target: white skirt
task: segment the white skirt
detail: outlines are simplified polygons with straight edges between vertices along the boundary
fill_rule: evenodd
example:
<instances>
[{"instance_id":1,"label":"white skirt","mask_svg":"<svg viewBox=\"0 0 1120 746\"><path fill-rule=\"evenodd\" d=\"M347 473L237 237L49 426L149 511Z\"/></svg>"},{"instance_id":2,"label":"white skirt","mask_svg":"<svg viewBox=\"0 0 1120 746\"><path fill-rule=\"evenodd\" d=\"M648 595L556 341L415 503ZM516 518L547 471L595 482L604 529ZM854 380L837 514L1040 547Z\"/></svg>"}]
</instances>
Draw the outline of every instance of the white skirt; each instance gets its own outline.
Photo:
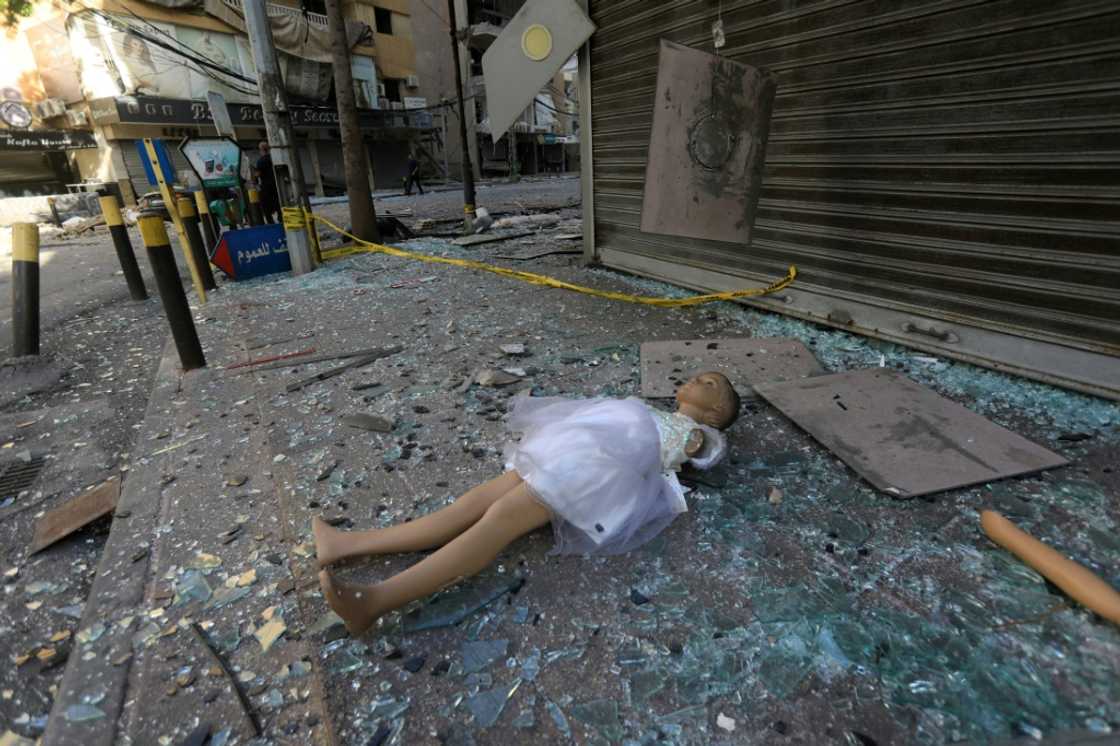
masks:
<instances>
[{"instance_id":1,"label":"white skirt","mask_svg":"<svg viewBox=\"0 0 1120 746\"><path fill-rule=\"evenodd\" d=\"M644 404L636 399L608 399L572 400L556 397L517 397L509 421L509 430L522 434L521 440L506 446L506 468L516 470L537 497L550 510L556 543L554 553L623 553L652 539L686 508L673 479L661 472L660 440L656 423Z\"/></svg>"}]
</instances>

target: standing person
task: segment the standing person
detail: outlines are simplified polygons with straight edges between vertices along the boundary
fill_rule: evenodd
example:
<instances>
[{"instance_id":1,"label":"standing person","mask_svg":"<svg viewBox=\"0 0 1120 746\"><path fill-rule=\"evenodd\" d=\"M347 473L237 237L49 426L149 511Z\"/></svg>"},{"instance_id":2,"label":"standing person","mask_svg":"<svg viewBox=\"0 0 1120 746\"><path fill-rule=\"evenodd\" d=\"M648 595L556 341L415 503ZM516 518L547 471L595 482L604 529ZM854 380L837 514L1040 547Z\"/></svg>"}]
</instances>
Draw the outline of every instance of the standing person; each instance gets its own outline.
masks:
<instances>
[{"instance_id":1,"label":"standing person","mask_svg":"<svg viewBox=\"0 0 1120 746\"><path fill-rule=\"evenodd\" d=\"M408 174L405 181L405 195L411 195L412 191L412 185L415 184L420 194L425 194L420 181L420 165L414 152L410 152L407 164Z\"/></svg>"},{"instance_id":2,"label":"standing person","mask_svg":"<svg viewBox=\"0 0 1120 746\"><path fill-rule=\"evenodd\" d=\"M267 141L259 141L258 148L260 155L254 167L256 181L259 185L260 197L260 206L264 223L279 223L278 214L280 210L279 200L270 152L270 147Z\"/></svg>"}]
</instances>

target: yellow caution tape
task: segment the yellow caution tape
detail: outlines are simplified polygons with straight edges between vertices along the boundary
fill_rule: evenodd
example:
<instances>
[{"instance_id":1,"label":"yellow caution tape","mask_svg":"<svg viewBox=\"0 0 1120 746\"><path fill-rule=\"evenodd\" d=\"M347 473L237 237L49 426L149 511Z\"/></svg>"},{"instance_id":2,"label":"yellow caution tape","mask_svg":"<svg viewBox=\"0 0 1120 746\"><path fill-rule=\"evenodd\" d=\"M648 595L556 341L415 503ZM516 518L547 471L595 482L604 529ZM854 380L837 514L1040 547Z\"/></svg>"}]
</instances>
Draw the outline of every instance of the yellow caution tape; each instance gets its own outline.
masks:
<instances>
[{"instance_id":1,"label":"yellow caution tape","mask_svg":"<svg viewBox=\"0 0 1120 746\"><path fill-rule=\"evenodd\" d=\"M296 207L282 207L281 210L283 225L285 229L296 230L301 230L307 227L307 220L317 218L312 213L298 206Z\"/></svg>"},{"instance_id":2,"label":"yellow caution tape","mask_svg":"<svg viewBox=\"0 0 1120 746\"><path fill-rule=\"evenodd\" d=\"M608 299L661 307L686 307L712 302L762 296L777 292L791 285L797 277L797 270L794 265L790 265L787 275L765 287L700 295L683 298L673 298L642 296L619 292L602 290L574 284L543 275L496 266L473 260L442 257L407 251L362 240L347 232L324 217L307 212L305 217L311 222L321 222L357 243L353 246L321 251L324 260L337 259L361 253L378 253L430 263L463 267L492 273L537 285L563 289Z\"/></svg>"}]
</instances>

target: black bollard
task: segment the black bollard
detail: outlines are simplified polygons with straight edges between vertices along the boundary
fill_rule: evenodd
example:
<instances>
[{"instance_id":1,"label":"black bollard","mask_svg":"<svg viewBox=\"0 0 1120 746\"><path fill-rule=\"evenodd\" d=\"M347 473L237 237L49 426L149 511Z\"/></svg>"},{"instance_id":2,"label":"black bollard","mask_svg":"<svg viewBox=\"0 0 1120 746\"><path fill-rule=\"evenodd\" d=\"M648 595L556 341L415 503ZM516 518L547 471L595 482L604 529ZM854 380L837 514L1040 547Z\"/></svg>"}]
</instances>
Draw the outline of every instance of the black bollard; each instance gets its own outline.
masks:
<instances>
[{"instance_id":1,"label":"black bollard","mask_svg":"<svg viewBox=\"0 0 1120 746\"><path fill-rule=\"evenodd\" d=\"M119 204L115 195L109 194L102 194L99 200L104 219L109 229L123 274L129 289L131 298L138 301L147 299L148 296L141 272L134 253L126 227L123 222Z\"/></svg>"},{"instance_id":2,"label":"black bollard","mask_svg":"<svg viewBox=\"0 0 1120 746\"><path fill-rule=\"evenodd\" d=\"M166 313L182 366L186 371L206 366L206 362L201 345L196 332L193 319L178 271L161 213L142 214L139 220L141 234L157 284L162 304Z\"/></svg>"},{"instance_id":3,"label":"black bollard","mask_svg":"<svg viewBox=\"0 0 1120 746\"><path fill-rule=\"evenodd\" d=\"M192 253L199 271L203 286L206 291L215 290L217 286L210 265L208 253L204 247L204 242L199 225L199 218L194 208L193 199L181 196L178 200L178 210L189 245L187 249Z\"/></svg>"},{"instance_id":4,"label":"black bollard","mask_svg":"<svg viewBox=\"0 0 1120 746\"><path fill-rule=\"evenodd\" d=\"M247 188L248 204L248 216L250 225L255 226L263 225L264 221L260 203L260 194L258 190L253 188Z\"/></svg>"},{"instance_id":5,"label":"black bollard","mask_svg":"<svg viewBox=\"0 0 1120 746\"><path fill-rule=\"evenodd\" d=\"M204 238L206 243L205 248L208 254L216 246L220 229L217 226L216 221L211 213L210 213L204 190L194 191L194 196L197 209Z\"/></svg>"},{"instance_id":6,"label":"black bollard","mask_svg":"<svg viewBox=\"0 0 1120 746\"><path fill-rule=\"evenodd\" d=\"M13 356L38 355L40 346L39 289L39 233L37 223L14 223L12 227L12 324Z\"/></svg>"}]
</instances>

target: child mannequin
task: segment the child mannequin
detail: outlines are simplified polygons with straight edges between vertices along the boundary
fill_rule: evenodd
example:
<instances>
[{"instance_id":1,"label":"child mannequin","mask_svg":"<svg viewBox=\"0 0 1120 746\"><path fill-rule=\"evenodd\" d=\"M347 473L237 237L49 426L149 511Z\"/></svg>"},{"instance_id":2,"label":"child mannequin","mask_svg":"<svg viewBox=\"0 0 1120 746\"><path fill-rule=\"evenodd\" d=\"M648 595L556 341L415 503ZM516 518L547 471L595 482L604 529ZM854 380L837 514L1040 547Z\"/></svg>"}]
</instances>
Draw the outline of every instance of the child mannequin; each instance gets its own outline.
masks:
<instances>
[{"instance_id":1,"label":"child mannequin","mask_svg":"<svg viewBox=\"0 0 1120 746\"><path fill-rule=\"evenodd\" d=\"M727 447L719 431L728 428L738 416L740 398L723 374L711 372L696 376L678 389L675 414L652 409L636 399L567 400L559 398L517 398L510 420L510 430L523 433L520 441L507 447L507 472L469 491L447 507L413 521L383 529L341 532L315 517L313 527L320 568L349 557L438 549L412 567L375 585L354 585L335 580L325 568L318 573L324 597L354 636L363 633L382 615L483 570L515 539L552 522L558 553L618 553L628 551L651 539L687 508L675 473L685 461L706 469L721 459Z\"/></svg>"}]
</instances>

